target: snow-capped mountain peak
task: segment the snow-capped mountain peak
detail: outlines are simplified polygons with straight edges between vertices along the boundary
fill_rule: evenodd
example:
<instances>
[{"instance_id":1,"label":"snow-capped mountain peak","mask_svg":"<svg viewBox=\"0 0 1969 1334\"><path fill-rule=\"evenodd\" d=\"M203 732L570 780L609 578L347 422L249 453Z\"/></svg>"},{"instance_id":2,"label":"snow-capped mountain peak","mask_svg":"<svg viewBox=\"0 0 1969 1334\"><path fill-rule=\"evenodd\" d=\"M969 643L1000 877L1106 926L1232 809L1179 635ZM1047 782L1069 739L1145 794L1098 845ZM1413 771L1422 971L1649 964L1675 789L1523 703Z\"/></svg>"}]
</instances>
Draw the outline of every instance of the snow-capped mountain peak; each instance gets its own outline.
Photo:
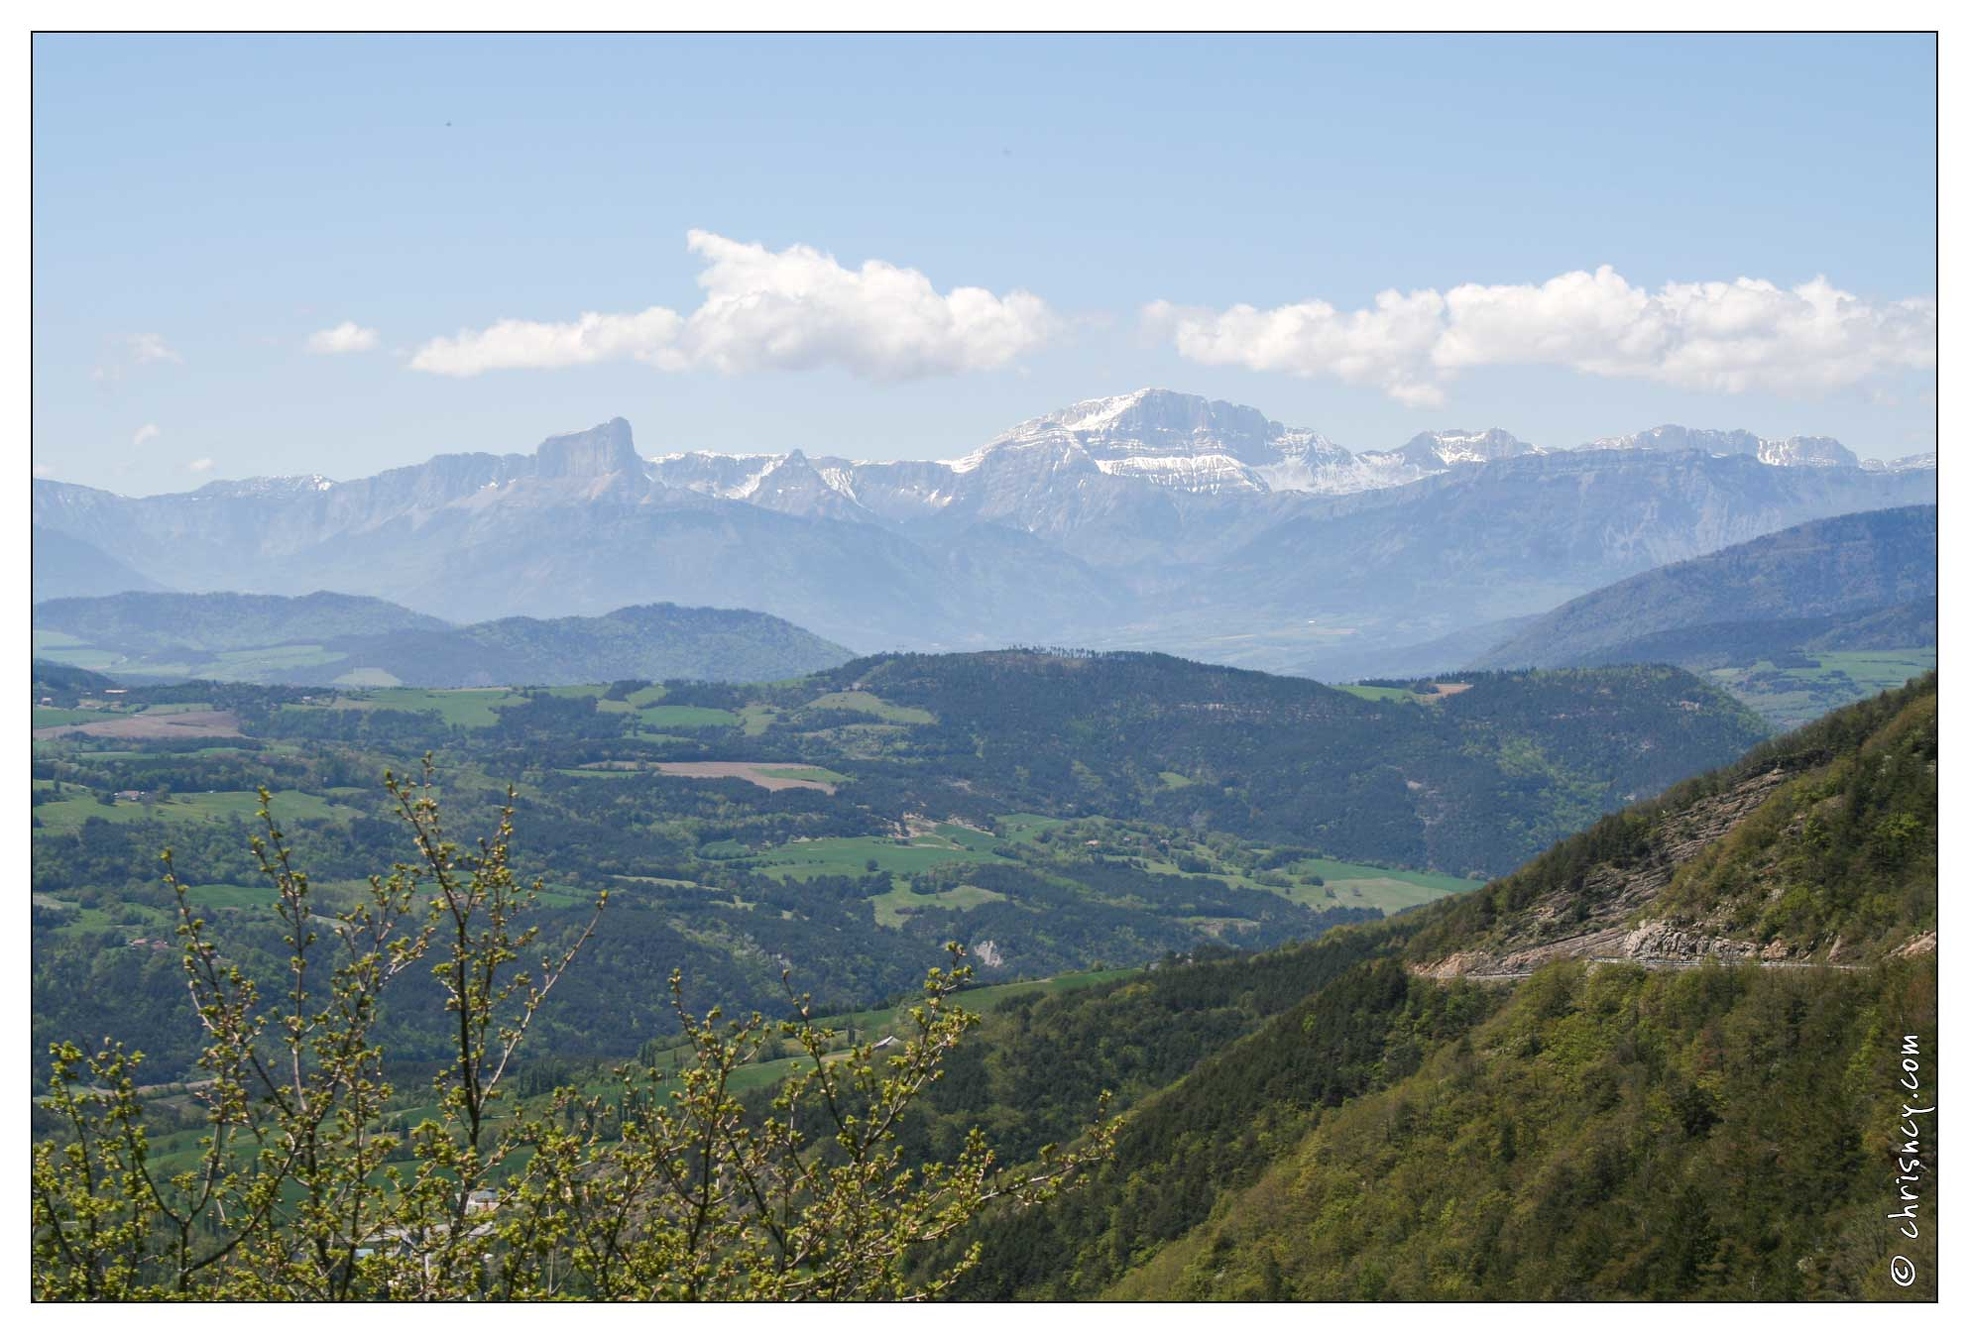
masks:
<instances>
[{"instance_id":1,"label":"snow-capped mountain peak","mask_svg":"<svg viewBox=\"0 0 1969 1334\"><path fill-rule=\"evenodd\" d=\"M1758 452L1759 461L1776 466L1837 467L1859 467L1859 459L1837 440L1830 437L1794 436L1781 440L1761 440Z\"/></svg>"},{"instance_id":2,"label":"snow-capped mountain peak","mask_svg":"<svg viewBox=\"0 0 1969 1334\"><path fill-rule=\"evenodd\" d=\"M1027 450L1083 451L1102 472L1184 491L1269 491L1286 482L1291 489L1317 489L1320 469L1351 465L1353 456L1315 431L1283 426L1250 407L1149 387L1122 395L1086 400L1020 424L949 465L955 473L971 473L996 458Z\"/></svg>"},{"instance_id":3,"label":"snow-capped mountain peak","mask_svg":"<svg viewBox=\"0 0 1969 1334\"><path fill-rule=\"evenodd\" d=\"M1501 429L1495 427L1480 431L1457 428L1420 432L1398 449L1382 453L1370 452L1362 457L1379 458L1399 458L1413 466L1427 470L1462 464L1491 462L1496 460L1546 452L1543 448L1529 444Z\"/></svg>"}]
</instances>

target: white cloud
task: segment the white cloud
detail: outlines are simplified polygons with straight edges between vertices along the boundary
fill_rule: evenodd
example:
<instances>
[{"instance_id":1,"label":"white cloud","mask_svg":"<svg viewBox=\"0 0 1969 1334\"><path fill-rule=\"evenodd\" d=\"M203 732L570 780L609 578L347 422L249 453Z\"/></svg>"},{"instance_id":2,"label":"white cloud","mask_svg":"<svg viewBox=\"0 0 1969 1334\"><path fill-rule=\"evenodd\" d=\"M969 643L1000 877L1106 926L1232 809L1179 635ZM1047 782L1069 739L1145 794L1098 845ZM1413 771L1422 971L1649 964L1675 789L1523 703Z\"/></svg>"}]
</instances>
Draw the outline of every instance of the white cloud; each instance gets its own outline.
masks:
<instances>
[{"instance_id":1,"label":"white cloud","mask_svg":"<svg viewBox=\"0 0 1969 1334\"><path fill-rule=\"evenodd\" d=\"M1240 304L1220 313L1174 307L1163 300L1150 304L1143 313L1150 328L1171 335L1181 356L1206 365L1242 365L1255 370L1284 371L1299 375L1329 374L1351 383L1373 384L1403 402L1419 405L1439 403L1443 396L1428 374L1427 353L1441 329L1443 298L1432 290L1403 295L1390 289L1379 294L1373 309L1343 312L1320 300L1263 310Z\"/></svg>"},{"instance_id":2,"label":"white cloud","mask_svg":"<svg viewBox=\"0 0 1969 1334\"><path fill-rule=\"evenodd\" d=\"M127 368L157 363L183 364L183 357L166 343L161 335L153 332L119 335L108 339L111 350L103 362L91 369L92 380L113 386L120 382Z\"/></svg>"},{"instance_id":3,"label":"white cloud","mask_svg":"<svg viewBox=\"0 0 1969 1334\"><path fill-rule=\"evenodd\" d=\"M32 475L36 478L47 478L53 476L53 470L51 466L35 462L32 466Z\"/></svg>"},{"instance_id":4,"label":"white cloud","mask_svg":"<svg viewBox=\"0 0 1969 1334\"><path fill-rule=\"evenodd\" d=\"M688 247L706 262L698 280L705 300L687 316L660 306L629 314L586 313L573 322L553 323L510 319L425 343L412 357L411 369L462 377L504 368L552 368L631 358L671 372L704 367L728 374L836 366L869 380L890 381L1003 367L1054 337L1061 324L1040 298L1019 290L1000 297L982 288L962 287L940 294L922 272L872 260L850 270L822 251L798 244L779 252L694 229Z\"/></svg>"},{"instance_id":5,"label":"white cloud","mask_svg":"<svg viewBox=\"0 0 1969 1334\"><path fill-rule=\"evenodd\" d=\"M312 333L306 342L306 348L310 353L327 355L364 352L374 349L378 342L378 333L375 329L362 327L351 321L345 321L335 326Z\"/></svg>"},{"instance_id":6,"label":"white cloud","mask_svg":"<svg viewBox=\"0 0 1969 1334\"><path fill-rule=\"evenodd\" d=\"M190 461L185 465L188 470L197 473L209 472L215 467L215 461L211 458L205 457Z\"/></svg>"},{"instance_id":7,"label":"white cloud","mask_svg":"<svg viewBox=\"0 0 1969 1334\"><path fill-rule=\"evenodd\" d=\"M161 434L161 430L155 423L144 423L132 436L131 443L133 447L140 447Z\"/></svg>"},{"instance_id":8,"label":"white cloud","mask_svg":"<svg viewBox=\"0 0 1969 1334\"><path fill-rule=\"evenodd\" d=\"M1440 403L1446 382L1467 368L1489 365L1556 365L1590 375L1648 379L1688 389L1735 393L1756 389L1799 396L1849 386L1880 372L1936 367L1936 301L1930 296L1876 304L1835 288L1821 276L1787 290L1764 280L1666 284L1651 293L1604 266L1593 272L1574 271L1538 284L1456 286L1448 291L1382 292L1372 309L1342 312L1318 300L1264 310L1241 304L1219 312L1154 302L1143 311L1147 326L1172 339L1180 355L1204 365L1231 365L1372 385L1407 403Z\"/></svg>"},{"instance_id":9,"label":"white cloud","mask_svg":"<svg viewBox=\"0 0 1969 1334\"><path fill-rule=\"evenodd\" d=\"M559 324L507 319L479 331L462 330L455 338L435 338L416 350L409 365L415 370L461 377L499 369L549 369L628 358L648 361L674 340L683 320L673 311L656 306L637 314L584 313L577 321Z\"/></svg>"},{"instance_id":10,"label":"white cloud","mask_svg":"<svg viewBox=\"0 0 1969 1334\"><path fill-rule=\"evenodd\" d=\"M127 337L131 358L139 365L161 362L182 363L183 357L167 345L161 335L154 333L139 333Z\"/></svg>"},{"instance_id":11,"label":"white cloud","mask_svg":"<svg viewBox=\"0 0 1969 1334\"><path fill-rule=\"evenodd\" d=\"M693 230L689 248L709 262L699 281L707 297L689 319L680 360L730 373L761 369L805 369L834 363L870 379L889 380L998 368L1042 344L1055 333L1056 321L1040 298L1019 290L1000 297L982 288L962 287L941 295L923 273L871 259L852 272L810 246L794 246L779 252Z\"/></svg>"}]
</instances>

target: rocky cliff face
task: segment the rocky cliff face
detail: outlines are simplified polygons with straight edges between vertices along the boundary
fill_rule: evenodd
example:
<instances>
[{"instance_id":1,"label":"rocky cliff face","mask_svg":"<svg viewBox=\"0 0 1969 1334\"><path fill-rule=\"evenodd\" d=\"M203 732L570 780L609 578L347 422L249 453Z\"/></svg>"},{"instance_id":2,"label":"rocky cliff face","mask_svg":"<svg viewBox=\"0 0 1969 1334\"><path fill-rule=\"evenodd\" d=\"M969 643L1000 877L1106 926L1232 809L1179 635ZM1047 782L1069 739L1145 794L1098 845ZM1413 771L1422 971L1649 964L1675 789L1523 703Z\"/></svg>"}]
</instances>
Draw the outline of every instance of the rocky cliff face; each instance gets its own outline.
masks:
<instances>
[{"instance_id":1,"label":"rocky cliff face","mask_svg":"<svg viewBox=\"0 0 1969 1334\"><path fill-rule=\"evenodd\" d=\"M1938 844L1936 685L1933 677L1840 711L1759 749L1728 770L1690 782L1559 845L1511 875L1477 892L1417 938L1414 971L1435 978L1511 979L1564 958L1684 968L1710 960L1782 966L1848 967L1935 948Z\"/></svg>"},{"instance_id":2,"label":"rocky cliff face","mask_svg":"<svg viewBox=\"0 0 1969 1334\"><path fill-rule=\"evenodd\" d=\"M618 476L640 480L644 475L644 465L634 446L629 422L618 417L588 430L553 436L542 442L534 455L532 475L543 480L591 481Z\"/></svg>"},{"instance_id":3,"label":"rocky cliff face","mask_svg":"<svg viewBox=\"0 0 1969 1334\"><path fill-rule=\"evenodd\" d=\"M1562 958L1637 962L1653 966L1687 966L1711 957L1725 962L1756 958L1776 960L1790 957L1791 947L1780 941L1761 943L1718 934L1716 923L1674 925L1648 917L1650 907L1670 884L1677 870L1711 848L1742 823L1790 776L1781 765L1744 777L1724 792L1698 801L1662 820L1647 843L1632 857L1591 867L1566 894L1546 897L1511 919L1482 949L1460 950L1415 971L1430 977L1512 978Z\"/></svg>"}]
</instances>

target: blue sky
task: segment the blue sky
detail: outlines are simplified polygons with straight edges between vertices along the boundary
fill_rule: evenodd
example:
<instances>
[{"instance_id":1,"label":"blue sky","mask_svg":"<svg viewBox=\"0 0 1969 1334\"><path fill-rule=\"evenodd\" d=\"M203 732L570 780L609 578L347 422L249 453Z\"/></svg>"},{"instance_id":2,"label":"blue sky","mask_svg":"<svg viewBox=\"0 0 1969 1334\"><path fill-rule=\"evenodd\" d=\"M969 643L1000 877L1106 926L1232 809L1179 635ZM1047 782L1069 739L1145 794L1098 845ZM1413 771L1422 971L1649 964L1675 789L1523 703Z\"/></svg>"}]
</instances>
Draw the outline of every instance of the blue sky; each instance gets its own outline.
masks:
<instances>
[{"instance_id":1,"label":"blue sky","mask_svg":"<svg viewBox=\"0 0 1969 1334\"><path fill-rule=\"evenodd\" d=\"M1388 447L1427 427L1499 425L1540 443L1565 444L1664 422L1838 436L1866 456L1934 449L1935 47L1927 37L730 38L38 37L34 63L34 462L38 474L134 493L186 489L211 478L317 471L347 478L454 450L524 451L549 433L625 415L645 455L688 448L950 458L1021 419L1076 400L1156 384L1247 403L1357 449ZM915 274L864 275L868 260Z\"/></svg>"}]
</instances>

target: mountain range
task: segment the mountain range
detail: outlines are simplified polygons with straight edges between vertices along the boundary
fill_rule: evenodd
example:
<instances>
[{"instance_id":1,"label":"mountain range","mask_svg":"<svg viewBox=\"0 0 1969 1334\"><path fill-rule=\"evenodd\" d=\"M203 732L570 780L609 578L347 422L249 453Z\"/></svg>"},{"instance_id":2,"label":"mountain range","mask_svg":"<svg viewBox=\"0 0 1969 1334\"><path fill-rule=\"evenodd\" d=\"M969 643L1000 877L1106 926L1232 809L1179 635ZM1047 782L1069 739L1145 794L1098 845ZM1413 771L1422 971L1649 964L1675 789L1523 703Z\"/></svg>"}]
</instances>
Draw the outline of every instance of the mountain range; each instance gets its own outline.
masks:
<instances>
[{"instance_id":1,"label":"mountain range","mask_svg":"<svg viewBox=\"0 0 1969 1334\"><path fill-rule=\"evenodd\" d=\"M450 621L606 612L625 605L663 601L751 608L781 617L854 649L950 649L1018 643L1161 648L1199 658L1335 678L1366 674L1408 646L1542 612L1603 584L1815 518L1934 500L1933 458L1864 466L1835 441L1663 428L1562 450L1530 445L1501 430L1428 432L1393 450L1352 453L1313 430L1283 426L1253 409L1160 389L1079 403L1017 426L954 462L868 462L786 453L639 455L624 420L545 440L533 454L453 453L351 482L312 477L216 482L191 493L135 498L43 479L34 483L37 601L54 590L108 592L118 570L175 590L298 593L322 588L385 598Z\"/></svg>"}]
</instances>

